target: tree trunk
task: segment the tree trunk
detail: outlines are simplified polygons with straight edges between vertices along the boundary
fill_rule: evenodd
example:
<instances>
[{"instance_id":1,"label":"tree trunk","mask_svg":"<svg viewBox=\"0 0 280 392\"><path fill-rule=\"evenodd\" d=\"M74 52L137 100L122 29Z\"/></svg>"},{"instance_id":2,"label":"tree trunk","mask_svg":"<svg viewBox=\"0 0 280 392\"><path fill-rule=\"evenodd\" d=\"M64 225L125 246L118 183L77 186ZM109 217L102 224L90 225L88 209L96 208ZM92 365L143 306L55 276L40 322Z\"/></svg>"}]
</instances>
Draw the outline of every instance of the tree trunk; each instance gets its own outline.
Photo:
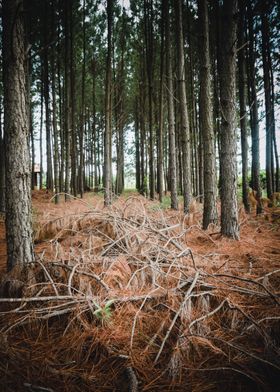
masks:
<instances>
[{"instance_id":1,"label":"tree trunk","mask_svg":"<svg viewBox=\"0 0 280 392\"><path fill-rule=\"evenodd\" d=\"M4 133L2 127L2 97L0 97L0 212L5 212L5 157L4 138Z\"/></svg>"},{"instance_id":2,"label":"tree trunk","mask_svg":"<svg viewBox=\"0 0 280 392\"><path fill-rule=\"evenodd\" d=\"M169 6L169 2L166 2L165 21L166 19L166 64L167 78L166 82L167 86L168 110L169 136L169 145L170 165L169 169L170 179L171 201L171 208L178 210L177 181L176 154L175 127L174 99L173 81L172 62L171 46L170 37L170 25Z\"/></svg>"},{"instance_id":3,"label":"tree trunk","mask_svg":"<svg viewBox=\"0 0 280 392\"><path fill-rule=\"evenodd\" d=\"M163 140L164 118L164 73L165 69L164 64L164 49L165 45L164 38L164 21L165 17L164 12L164 2L162 2L161 11L161 38L160 61L160 80L159 103L159 119L158 142L158 185L159 201L161 204L163 197L163 174L164 176L163 169Z\"/></svg>"},{"instance_id":4,"label":"tree trunk","mask_svg":"<svg viewBox=\"0 0 280 392\"><path fill-rule=\"evenodd\" d=\"M179 98L181 121L181 129L182 151L182 163L183 185L184 211L186 213L188 213L192 195L191 184L191 170L190 157L191 153L190 144L190 135L188 115L186 94L185 77L184 45L183 33L182 12L182 0L176 0L176 23L178 27L178 37L177 41L178 47L177 51L178 55L179 83Z\"/></svg>"},{"instance_id":5,"label":"tree trunk","mask_svg":"<svg viewBox=\"0 0 280 392\"><path fill-rule=\"evenodd\" d=\"M74 42L74 36L75 38L73 17L74 13L73 7L72 5L70 12L70 65L70 93L70 108L71 114L69 117L69 129L70 127L69 133L71 133L71 168L71 186L73 195L77 198L78 191L77 158L77 145L76 122L76 70L75 65Z\"/></svg>"},{"instance_id":6,"label":"tree trunk","mask_svg":"<svg viewBox=\"0 0 280 392\"><path fill-rule=\"evenodd\" d=\"M58 204L59 200L59 147L58 140L57 117L56 93L56 71L55 67L56 49L53 45L51 55L51 76L52 98L52 111L53 129L54 151L54 181L55 199L55 203ZM55 28L55 10L54 3L52 3L52 41L54 40L56 35Z\"/></svg>"},{"instance_id":7,"label":"tree trunk","mask_svg":"<svg viewBox=\"0 0 280 392\"><path fill-rule=\"evenodd\" d=\"M148 98L149 138L149 188L150 198L153 200L155 196L155 186L154 163L154 146L153 123L153 64L154 60L153 27L153 0L144 0L144 7L145 29L146 56L146 64L148 84Z\"/></svg>"},{"instance_id":8,"label":"tree trunk","mask_svg":"<svg viewBox=\"0 0 280 392\"><path fill-rule=\"evenodd\" d=\"M70 201L70 180L71 158L70 150L71 142L71 131L70 127L71 121L71 114L70 91L70 53L71 49L70 44L70 18L72 10L72 0L64 0L64 22L65 44L65 55L64 62L65 60L64 90L64 133L65 155L65 201Z\"/></svg>"},{"instance_id":9,"label":"tree trunk","mask_svg":"<svg viewBox=\"0 0 280 392\"><path fill-rule=\"evenodd\" d=\"M79 140L80 155L79 170L79 191L81 198L83 198L84 188L84 172L85 168L84 167L85 163L84 150L84 144L85 122L85 78L86 68L85 70L86 64L86 41L85 18L85 0L83 0L83 55L82 70L81 103L80 125ZM74 94L74 91L71 93Z\"/></svg>"},{"instance_id":10,"label":"tree trunk","mask_svg":"<svg viewBox=\"0 0 280 392\"><path fill-rule=\"evenodd\" d=\"M245 43L244 34L246 29L245 18L245 0L239 0L239 7L238 40L238 70L239 92L240 119L241 139L242 168L242 198L246 213L250 213L250 209L248 189L248 152L247 129L246 99L246 78L245 55Z\"/></svg>"},{"instance_id":11,"label":"tree trunk","mask_svg":"<svg viewBox=\"0 0 280 392\"><path fill-rule=\"evenodd\" d=\"M7 252L7 264L8 270L12 269L16 264L22 264L34 261L32 233L31 188L29 146L28 144L29 136L27 110L28 105L27 101L26 80L26 49L24 45L23 0L2 0L3 20L3 73L4 95L4 125L6 161L6 230Z\"/></svg>"},{"instance_id":12,"label":"tree trunk","mask_svg":"<svg viewBox=\"0 0 280 392\"><path fill-rule=\"evenodd\" d=\"M271 90L272 89L269 71L270 54L269 29L266 2L263 2L261 9L261 18L262 22L261 26L262 36L262 48L263 70L264 89L265 95L265 104L266 126L266 175L267 197L272 200L272 197L274 189L274 183L273 179L274 175L273 154L273 127L275 126L274 119L274 106L272 101Z\"/></svg>"},{"instance_id":13,"label":"tree trunk","mask_svg":"<svg viewBox=\"0 0 280 392\"><path fill-rule=\"evenodd\" d=\"M105 187L104 200L104 205L107 206L112 203L112 181L111 142L112 137L111 122L111 77L112 69L111 71L112 53L112 35L113 13L113 0L107 0L107 23L108 27L107 46L106 76L105 97L105 126L104 149L104 183Z\"/></svg>"},{"instance_id":14,"label":"tree trunk","mask_svg":"<svg viewBox=\"0 0 280 392\"><path fill-rule=\"evenodd\" d=\"M49 71L48 50L48 46L49 42L48 35L48 19L49 9L48 4L49 3L45 2L45 6L44 11L45 9L44 22L44 43L43 60L44 76L43 74L44 86L44 99L45 107L46 141L47 164L46 189L53 191L53 168L52 161L51 124L51 119L49 99Z\"/></svg>"},{"instance_id":15,"label":"tree trunk","mask_svg":"<svg viewBox=\"0 0 280 392\"><path fill-rule=\"evenodd\" d=\"M215 153L215 141L212 118L211 85L210 65L209 46L208 15L208 4L207 0L198 0L198 8L201 30L202 31L200 53L201 53L200 64L200 116L201 130L203 142L203 151L204 155L203 166L204 170L203 174L204 180L204 198L203 221L203 228L206 229L210 223L217 223L216 186Z\"/></svg>"},{"instance_id":16,"label":"tree trunk","mask_svg":"<svg viewBox=\"0 0 280 392\"><path fill-rule=\"evenodd\" d=\"M221 183L221 230L222 234L230 238L239 239L238 211L237 196L237 164L236 160L237 156L236 133L235 102L235 85L236 41L236 24L237 0L224 0L222 14L221 49L220 84L220 98L222 119L221 126L221 171L220 175Z\"/></svg>"},{"instance_id":17,"label":"tree trunk","mask_svg":"<svg viewBox=\"0 0 280 392\"><path fill-rule=\"evenodd\" d=\"M249 90L250 121L252 144L252 153L251 186L254 191L256 191L257 199L257 214L262 213L261 196L262 196L260 180L260 163L259 140L259 130L258 107L256 84L255 54L254 47L253 15L251 7L251 2L247 0L248 14L249 45L248 61L249 63Z\"/></svg>"}]
</instances>

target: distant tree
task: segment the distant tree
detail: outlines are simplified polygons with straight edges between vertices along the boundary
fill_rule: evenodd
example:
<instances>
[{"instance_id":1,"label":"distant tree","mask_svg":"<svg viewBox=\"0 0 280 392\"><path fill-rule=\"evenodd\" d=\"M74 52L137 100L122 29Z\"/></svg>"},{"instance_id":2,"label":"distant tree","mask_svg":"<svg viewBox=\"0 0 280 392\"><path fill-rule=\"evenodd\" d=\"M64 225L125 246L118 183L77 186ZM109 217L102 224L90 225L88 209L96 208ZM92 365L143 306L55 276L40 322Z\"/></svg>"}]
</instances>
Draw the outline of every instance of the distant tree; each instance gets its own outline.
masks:
<instances>
[{"instance_id":1,"label":"distant tree","mask_svg":"<svg viewBox=\"0 0 280 392\"><path fill-rule=\"evenodd\" d=\"M24 40L25 34L23 16L24 12L23 7L23 0L2 0L3 20L3 63L4 105L4 118L6 170L6 230L7 252L7 262L8 270L12 269L16 264L21 264L33 262L32 222L31 201L31 177L29 152L28 105L27 98L29 94L27 90L26 68L27 54Z\"/></svg>"}]
</instances>

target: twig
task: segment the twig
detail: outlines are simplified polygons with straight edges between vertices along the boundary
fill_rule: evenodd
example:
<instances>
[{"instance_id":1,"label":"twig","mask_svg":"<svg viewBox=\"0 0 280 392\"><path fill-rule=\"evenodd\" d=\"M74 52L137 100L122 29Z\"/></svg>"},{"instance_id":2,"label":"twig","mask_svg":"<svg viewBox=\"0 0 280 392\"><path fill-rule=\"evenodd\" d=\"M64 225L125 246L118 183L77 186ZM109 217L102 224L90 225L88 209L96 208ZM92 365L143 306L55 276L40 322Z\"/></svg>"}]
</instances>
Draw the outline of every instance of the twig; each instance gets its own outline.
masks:
<instances>
[{"instance_id":1,"label":"twig","mask_svg":"<svg viewBox=\"0 0 280 392\"><path fill-rule=\"evenodd\" d=\"M176 322L176 321L180 314L186 302L189 298L190 294L192 291L197 281L199 276L199 272L197 271L194 278L192 283L186 294L184 299L179 308L179 309L175 315L169 328L162 343L159 351L154 361L155 364L158 360L161 354L167 340Z\"/></svg>"}]
</instances>

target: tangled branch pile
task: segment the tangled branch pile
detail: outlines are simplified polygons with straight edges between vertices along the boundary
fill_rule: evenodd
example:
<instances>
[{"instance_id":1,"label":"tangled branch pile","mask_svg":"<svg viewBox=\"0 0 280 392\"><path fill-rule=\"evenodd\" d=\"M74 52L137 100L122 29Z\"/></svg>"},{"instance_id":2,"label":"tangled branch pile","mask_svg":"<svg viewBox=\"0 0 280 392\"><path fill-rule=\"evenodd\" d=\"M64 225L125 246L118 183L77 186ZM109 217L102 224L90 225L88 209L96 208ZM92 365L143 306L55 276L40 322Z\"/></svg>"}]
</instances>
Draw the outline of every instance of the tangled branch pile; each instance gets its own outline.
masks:
<instances>
[{"instance_id":1,"label":"tangled branch pile","mask_svg":"<svg viewBox=\"0 0 280 392\"><path fill-rule=\"evenodd\" d=\"M109 210L93 209L77 216L73 215L48 222L40 228L36 237L40 251L34 264L20 271L13 270L2 283L0 326L0 384L3 391L180 391L275 391L280 372L279 349L279 292L277 292L280 270L276 268L277 254L268 259L265 273L254 267L254 260L247 260L247 264L228 265L228 255L213 252L206 255L193 254L187 245L190 232L197 229L208 243L215 242L211 234L200 231L199 226L188 227L181 213L171 214L147 210L140 198L130 198Z\"/></svg>"}]
</instances>

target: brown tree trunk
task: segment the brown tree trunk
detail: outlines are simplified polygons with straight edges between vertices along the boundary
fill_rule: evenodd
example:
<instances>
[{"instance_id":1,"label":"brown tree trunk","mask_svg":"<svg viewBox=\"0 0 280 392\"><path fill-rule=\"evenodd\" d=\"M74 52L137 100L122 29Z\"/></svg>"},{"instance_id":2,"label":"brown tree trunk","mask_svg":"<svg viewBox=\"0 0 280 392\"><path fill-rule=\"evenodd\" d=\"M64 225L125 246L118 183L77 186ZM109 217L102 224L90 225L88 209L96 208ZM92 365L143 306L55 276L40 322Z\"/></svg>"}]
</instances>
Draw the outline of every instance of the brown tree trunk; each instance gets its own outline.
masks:
<instances>
[{"instance_id":1,"label":"brown tree trunk","mask_svg":"<svg viewBox=\"0 0 280 392\"><path fill-rule=\"evenodd\" d=\"M258 204L257 205L257 214L262 213L261 197L262 195L260 181L260 163L259 140L259 130L258 107L256 84L255 54L254 47L254 40L253 19L252 6L250 0L247 0L248 14L249 45L249 51L248 55L249 69L248 75L249 93L250 121L252 144L252 157L251 180L251 186L254 191L256 191Z\"/></svg>"},{"instance_id":2,"label":"brown tree trunk","mask_svg":"<svg viewBox=\"0 0 280 392\"><path fill-rule=\"evenodd\" d=\"M112 135L111 124L111 77L112 69L111 71L112 53L112 34L113 12L113 0L107 0L107 23L108 27L107 46L106 76L105 97L105 126L104 149L104 185L105 189L104 198L104 205L107 206L112 203L112 179L111 144Z\"/></svg>"},{"instance_id":3,"label":"brown tree trunk","mask_svg":"<svg viewBox=\"0 0 280 392\"><path fill-rule=\"evenodd\" d=\"M166 64L167 78L166 82L167 86L168 110L169 136L169 145L170 165L169 169L170 179L171 201L171 209L178 209L177 181L176 153L175 128L174 100L173 80L172 63L171 47L170 36L170 25L169 6L169 2L166 3L167 8L165 12L166 28Z\"/></svg>"},{"instance_id":4,"label":"brown tree trunk","mask_svg":"<svg viewBox=\"0 0 280 392\"><path fill-rule=\"evenodd\" d=\"M71 114L70 91L70 23L70 19L72 7L72 0L64 0L64 22L65 44L65 60L64 90L64 134L65 156L65 201L70 201L70 180L71 158L70 150L71 142L71 131L70 127L71 121Z\"/></svg>"},{"instance_id":5,"label":"brown tree trunk","mask_svg":"<svg viewBox=\"0 0 280 392\"><path fill-rule=\"evenodd\" d=\"M0 97L0 212L5 212L5 157L4 138L4 133L2 127L2 97Z\"/></svg>"},{"instance_id":6,"label":"brown tree trunk","mask_svg":"<svg viewBox=\"0 0 280 392\"><path fill-rule=\"evenodd\" d=\"M267 13L268 12L266 2L263 2L261 9L261 18L262 22L261 26L262 34L262 48L263 70L264 89L265 95L265 104L266 126L266 180L267 194L268 198L272 200L272 197L274 189L274 183L273 179L274 175L273 154L273 127L275 126L274 119L274 106L272 100L271 89L272 89L270 76L269 71L270 56L269 27Z\"/></svg>"},{"instance_id":7,"label":"brown tree trunk","mask_svg":"<svg viewBox=\"0 0 280 392\"><path fill-rule=\"evenodd\" d=\"M44 73L43 77L44 85L44 93L45 113L46 135L46 142L47 162L46 185L46 189L53 191L53 173L52 154L51 131L51 119L49 93L49 67L48 50L49 38L48 33L49 7L47 2L45 2L45 6L44 11L45 11L44 22L44 42L43 61L43 65Z\"/></svg>"},{"instance_id":8,"label":"brown tree trunk","mask_svg":"<svg viewBox=\"0 0 280 392\"><path fill-rule=\"evenodd\" d=\"M182 0L176 0L176 8L175 6L176 14L176 23L178 27L178 37L177 41L178 45L178 51L177 49L178 57L179 81L179 98L181 122L181 126L182 154L182 164L183 186L184 210L185 213L188 213L192 195L191 182L191 164L190 158L191 154L190 143L190 135L188 115L187 106L186 89L185 82L185 72L184 49L183 31L182 12Z\"/></svg>"},{"instance_id":9,"label":"brown tree trunk","mask_svg":"<svg viewBox=\"0 0 280 392\"><path fill-rule=\"evenodd\" d=\"M244 36L246 27L245 20L245 0L239 0L239 12L238 35L238 71L239 93L240 118L241 140L242 168L242 198L245 210L248 214L250 211L249 197L248 172L248 152L247 129L246 99L246 78L245 55L245 41Z\"/></svg>"},{"instance_id":10,"label":"brown tree trunk","mask_svg":"<svg viewBox=\"0 0 280 392\"><path fill-rule=\"evenodd\" d=\"M56 205L59 201L59 147L58 140L57 117L56 93L56 71L55 66L56 50L54 45L51 54L51 77L52 99L52 111L53 129L54 151L54 180L55 200ZM56 35L55 28L55 8L53 2L52 7L52 41L54 40Z\"/></svg>"},{"instance_id":11,"label":"brown tree trunk","mask_svg":"<svg viewBox=\"0 0 280 392\"><path fill-rule=\"evenodd\" d=\"M222 234L230 238L239 239L238 211L237 196L237 157L236 128L235 95L236 43L236 24L237 0L224 0L222 14L221 49L220 84L220 98L222 119L221 126L221 171L220 175L221 185L221 230Z\"/></svg>"},{"instance_id":12,"label":"brown tree trunk","mask_svg":"<svg viewBox=\"0 0 280 392\"><path fill-rule=\"evenodd\" d=\"M203 222L203 228L206 229L210 223L217 223L217 219L216 190L215 150L215 141L212 117L211 88L210 62L209 49L208 13L208 4L207 0L198 0L198 8L201 30L201 44L200 51L201 55L200 62L200 116L201 130L203 142L203 148L204 158L203 163L204 171L203 175L204 179L204 199Z\"/></svg>"},{"instance_id":13,"label":"brown tree trunk","mask_svg":"<svg viewBox=\"0 0 280 392\"><path fill-rule=\"evenodd\" d=\"M9 270L17 264L22 264L34 261L32 233L31 188L29 147L28 143L29 137L27 110L28 105L27 98L28 91L26 91L26 49L24 43L23 0L2 0L3 20L3 62L4 104L4 126L6 161L6 223L7 259L7 266Z\"/></svg>"},{"instance_id":14,"label":"brown tree trunk","mask_svg":"<svg viewBox=\"0 0 280 392\"><path fill-rule=\"evenodd\" d=\"M154 163L154 146L153 123L153 72L154 62L153 25L154 21L153 14L153 0L144 0L144 7L145 29L146 53L146 64L148 84L148 103L149 143L149 188L150 198L153 200L155 196L155 186Z\"/></svg>"}]
</instances>

